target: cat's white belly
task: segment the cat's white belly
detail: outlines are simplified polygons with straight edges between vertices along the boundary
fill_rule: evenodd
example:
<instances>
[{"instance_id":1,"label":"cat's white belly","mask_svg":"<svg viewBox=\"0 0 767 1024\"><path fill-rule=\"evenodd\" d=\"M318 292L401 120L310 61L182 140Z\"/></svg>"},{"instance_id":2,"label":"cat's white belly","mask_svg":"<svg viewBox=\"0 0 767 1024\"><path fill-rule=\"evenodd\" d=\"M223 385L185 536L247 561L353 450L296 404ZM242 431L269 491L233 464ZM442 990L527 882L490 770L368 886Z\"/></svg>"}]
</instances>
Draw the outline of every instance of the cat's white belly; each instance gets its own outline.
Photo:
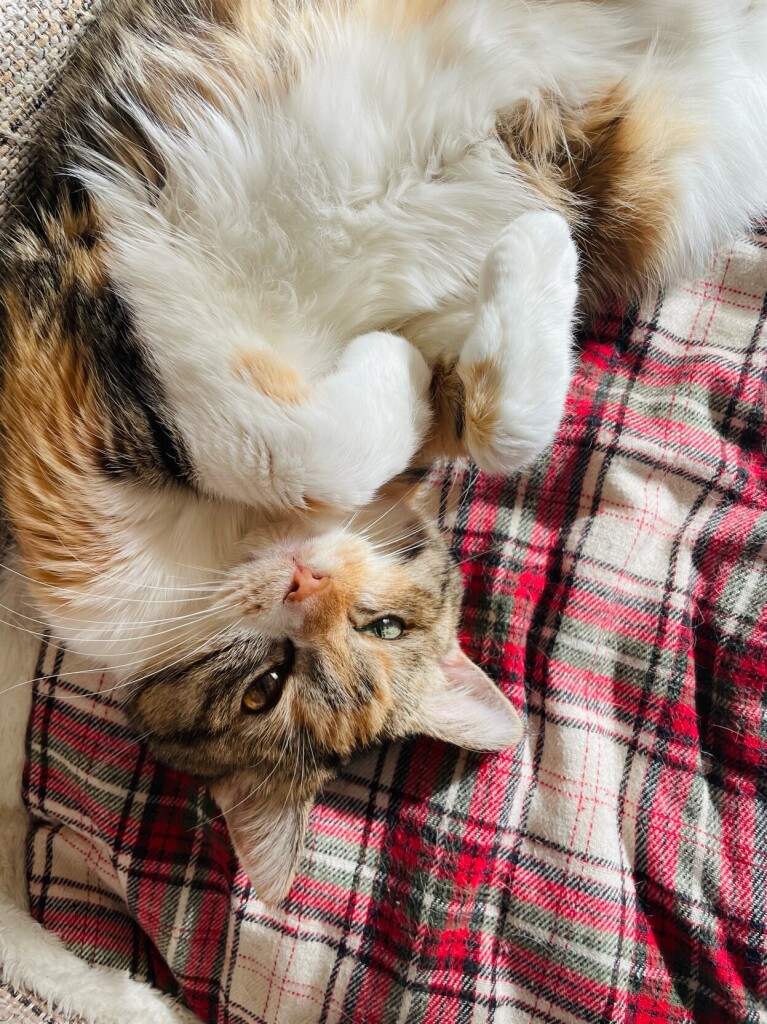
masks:
<instances>
[{"instance_id":1,"label":"cat's white belly","mask_svg":"<svg viewBox=\"0 0 767 1024\"><path fill-rule=\"evenodd\" d=\"M466 321L444 311L470 308L480 264L506 224L540 202L494 134L497 114L527 98L551 95L586 103L621 80L655 98L649 108L671 107L679 132L697 140L685 149L676 172L679 201L679 270L697 253L708 251L765 196L767 74L758 37L767 46L767 17L755 14L752 31L741 14L714 2L662 5L649 1L630 6L631 17L615 18L617 4L588 4L454 3L443 27L392 39L345 21L306 57L296 81L280 96L243 95L224 113L203 107L188 122L188 135L159 139L169 179L158 211L106 178L92 184L109 210L114 233L113 276L129 297L158 360L189 357L220 366L221 358L253 343L271 346L310 377L326 372L343 345L362 332L398 325L421 313L439 311L453 349ZM659 27L665 41L652 49L651 40Z\"/></svg>"}]
</instances>

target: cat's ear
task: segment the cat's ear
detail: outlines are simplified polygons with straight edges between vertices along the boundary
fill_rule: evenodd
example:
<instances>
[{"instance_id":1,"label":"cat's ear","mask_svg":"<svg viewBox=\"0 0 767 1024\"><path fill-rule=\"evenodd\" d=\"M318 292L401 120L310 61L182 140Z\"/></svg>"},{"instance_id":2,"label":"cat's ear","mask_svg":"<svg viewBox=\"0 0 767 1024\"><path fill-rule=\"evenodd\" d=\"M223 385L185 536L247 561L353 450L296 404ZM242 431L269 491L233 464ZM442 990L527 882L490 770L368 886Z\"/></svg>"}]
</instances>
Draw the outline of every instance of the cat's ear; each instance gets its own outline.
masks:
<instances>
[{"instance_id":1,"label":"cat's ear","mask_svg":"<svg viewBox=\"0 0 767 1024\"><path fill-rule=\"evenodd\" d=\"M457 644L439 664L444 679L425 700L420 713L419 730L426 734L465 748L482 751L498 751L517 744L522 736L521 720L509 700L503 695L494 682L461 651Z\"/></svg>"},{"instance_id":2,"label":"cat's ear","mask_svg":"<svg viewBox=\"0 0 767 1024\"><path fill-rule=\"evenodd\" d=\"M258 789L258 782L245 776L215 783L211 788L212 794L222 810L236 854L258 897L266 903L275 904L285 897L290 890L303 850L304 837L312 801L294 796L290 791L280 791L265 798Z\"/></svg>"}]
</instances>

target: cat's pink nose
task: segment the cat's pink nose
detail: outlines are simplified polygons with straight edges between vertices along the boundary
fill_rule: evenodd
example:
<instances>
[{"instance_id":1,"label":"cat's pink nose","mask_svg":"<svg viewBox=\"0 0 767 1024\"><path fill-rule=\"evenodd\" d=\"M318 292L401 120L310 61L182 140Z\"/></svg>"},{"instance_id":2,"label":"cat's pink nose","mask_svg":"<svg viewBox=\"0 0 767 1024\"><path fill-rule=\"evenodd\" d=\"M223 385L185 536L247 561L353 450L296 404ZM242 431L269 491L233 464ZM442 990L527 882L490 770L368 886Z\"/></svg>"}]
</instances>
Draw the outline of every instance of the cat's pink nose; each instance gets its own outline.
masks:
<instances>
[{"instance_id":1,"label":"cat's pink nose","mask_svg":"<svg viewBox=\"0 0 767 1024\"><path fill-rule=\"evenodd\" d=\"M326 589L330 584L330 578L320 575L297 563L293 576L290 589L286 597L287 601L299 602L316 595Z\"/></svg>"}]
</instances>

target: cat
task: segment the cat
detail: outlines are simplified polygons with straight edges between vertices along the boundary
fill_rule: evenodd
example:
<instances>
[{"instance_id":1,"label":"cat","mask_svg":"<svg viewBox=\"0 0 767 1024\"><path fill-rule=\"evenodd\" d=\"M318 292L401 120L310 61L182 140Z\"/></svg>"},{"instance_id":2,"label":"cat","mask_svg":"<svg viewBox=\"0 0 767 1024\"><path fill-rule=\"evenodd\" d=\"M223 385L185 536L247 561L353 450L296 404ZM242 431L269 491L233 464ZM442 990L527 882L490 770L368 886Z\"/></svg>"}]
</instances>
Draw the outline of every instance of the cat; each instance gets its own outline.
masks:
<instances>
[{"instance_id":1,"label":"cat","mask_svg":"<svg viewBox=\"0 0 767 1024\"><path fill-rule=\"evenodd\" d=\"M475 749L499 750L520 740L520 722L511 704L457 646L460 582L444 544L418 504L408 473L440 456L469 457L488 472L513 473L551 443L561 419L573 365L573 329L612 299L628 300L688 273L767 208L767 4L762 0L349 0L211 0L137 0L110 7L79 54L46 122L35 189L4 244L0 294L3 352L0 418L4 509L36 612L69 647L112 671L126 692L126 710L157 756L208 781L227 819L237 852L260 897L276 902L288 890L299 858L308 810L319 786L357 748L419 731Z\"/></svg>"}]
</instances>

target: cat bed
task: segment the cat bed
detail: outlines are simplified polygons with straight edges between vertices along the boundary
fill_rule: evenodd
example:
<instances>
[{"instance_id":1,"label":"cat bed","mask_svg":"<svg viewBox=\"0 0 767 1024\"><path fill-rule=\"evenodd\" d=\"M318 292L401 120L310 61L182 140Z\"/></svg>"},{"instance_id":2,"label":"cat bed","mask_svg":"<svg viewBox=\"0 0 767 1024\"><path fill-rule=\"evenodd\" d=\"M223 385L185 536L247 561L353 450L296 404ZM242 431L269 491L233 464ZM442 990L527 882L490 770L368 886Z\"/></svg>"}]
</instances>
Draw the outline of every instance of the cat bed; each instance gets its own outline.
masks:
<instances>
[{"instance_id":1,"label":"cat bed","mask_svg":"<svg viewBox=\"0 0 767 1024\"><path fill-rule=\"evenodd\" d=\"M434 471L430 480L435 510L467 577L463 645L497 680L525 718L526 738L517 750L491 757L477 757L425 739L374 751L349 766L314 809L301 871L287 900L275 911L257 902L240 872L214 805L191 779L158 767L127 728L108 682L46 645L28 667L35 683L25 794L33 822L29 842L28 884L32 913L86 962L127 972L181 997L202 1021L232 1024L443 1022L622 1022L635 1024L758 1021L767 999L767 816L765 704L767 700L767 334L767 233L757 232L717 259L707 275L631 310L614 310L587 334L565 421L552 452L529 472L504 482L455 465ZM48 0L44 10L11 0L0 41L5 96L0 116L0 220L22 179L37 112L77 33L99 7L97 0ZM0 1019L54 1021L56 1011L0 982Z\"/></svg>"},{"instance_id":2,"label":"cat bed","mask_svg":"<svg viewBox=\"0 0 767 1024\"><path fill-rule=\"evenodd\" d=\"M118 967L182 997L203 1021L229 1024L422 1021L721 1022L758 1019L767 999L767 934L764 887L767 847L765 702L767 698L767 458L765 428L767 235L757 232L717 259L709 274L631 310L614 311L587 333L564 424L549 457L513 480L492 479L457 465L433 471L434 509L467 578L463 645L495 678L525 718L526 736L518 750L481 758L424 738L376 751L350 765L314 808L302 868L288 899L276 910L257 901L235 861L216 807L191 779L157 766L128 729L108 684L49 647L41 651L30 732L26 798L35 823L29 845L29 889L33 914L88 962Z\"/></svg>"}]
</instances>

